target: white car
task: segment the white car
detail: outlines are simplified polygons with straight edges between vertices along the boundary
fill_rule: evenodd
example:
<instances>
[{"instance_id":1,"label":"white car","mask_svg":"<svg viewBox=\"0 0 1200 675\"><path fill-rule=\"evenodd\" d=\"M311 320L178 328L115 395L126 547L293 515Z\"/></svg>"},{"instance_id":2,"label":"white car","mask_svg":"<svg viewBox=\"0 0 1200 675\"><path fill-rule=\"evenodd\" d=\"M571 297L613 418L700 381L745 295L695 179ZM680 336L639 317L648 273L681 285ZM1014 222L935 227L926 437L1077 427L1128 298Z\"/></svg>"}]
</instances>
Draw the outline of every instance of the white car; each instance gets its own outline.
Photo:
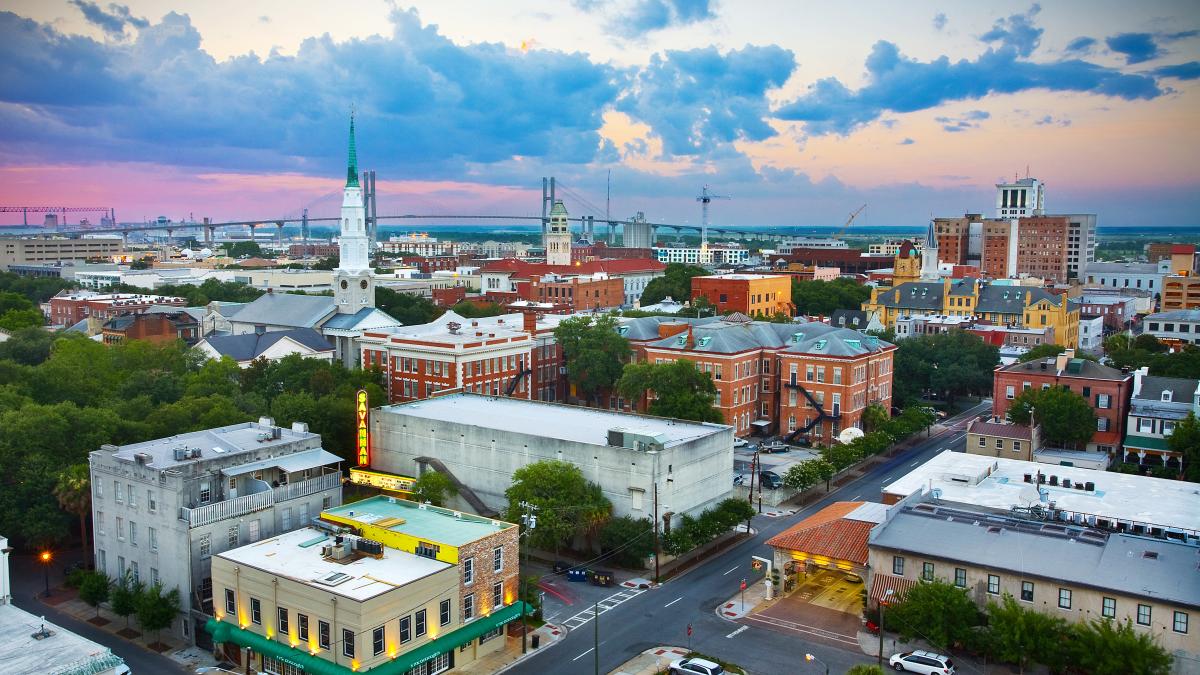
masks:
<instances>
[{"instance_id":1,"label":"white car","mask_svg":"<svg viewBox=\"0 0 1200 675\"><path fill-rule=\"evenodd\" d=\"M736 448L748 447L749 443L746 439L742 438L735 438L733 445Z\"/></svg>"},{"instance_id":2,"label":"white car","mask_svg":"<svg viewBox=\"0 0 1200 675\"><path fill-rule=\"evenodd\" d=\"M953 663L950 657L932 652L921 650L910 652L899 653L890 657L889 664L897 671L902 671L918 673L925 675L953 675L956 671Z\"/></svg>"},{"instance_id":3,"label":"white car","mask_svg":"<svg viewBox=\"0 0 1200 675\"><path fill-rule=\"evenodd\" d=\"M669 668L670 675L723 675L725 672L722 666L714 662L699 658L686 658L673 661Z\"/></svg>"}]
</instances>

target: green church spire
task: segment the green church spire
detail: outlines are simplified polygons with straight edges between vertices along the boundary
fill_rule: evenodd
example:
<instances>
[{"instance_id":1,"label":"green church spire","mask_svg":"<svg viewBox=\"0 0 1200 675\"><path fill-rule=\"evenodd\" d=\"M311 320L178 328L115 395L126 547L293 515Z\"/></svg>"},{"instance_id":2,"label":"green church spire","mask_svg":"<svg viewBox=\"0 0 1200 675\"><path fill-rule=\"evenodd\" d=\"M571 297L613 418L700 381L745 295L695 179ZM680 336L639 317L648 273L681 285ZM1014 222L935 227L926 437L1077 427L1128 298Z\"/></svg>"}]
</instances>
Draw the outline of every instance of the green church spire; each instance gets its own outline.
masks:
<instances>
[{"instance_id":1,"label":"green church spire","mask_svg":"<svg viewBox=\"0 0 1200 675\"><path fill-rule=\"evenodd\" d=\"M354 112L352 108L350 124L347 178L346 187L359 187L359 183L354 129Z\"/></svg>"}]
</instances>

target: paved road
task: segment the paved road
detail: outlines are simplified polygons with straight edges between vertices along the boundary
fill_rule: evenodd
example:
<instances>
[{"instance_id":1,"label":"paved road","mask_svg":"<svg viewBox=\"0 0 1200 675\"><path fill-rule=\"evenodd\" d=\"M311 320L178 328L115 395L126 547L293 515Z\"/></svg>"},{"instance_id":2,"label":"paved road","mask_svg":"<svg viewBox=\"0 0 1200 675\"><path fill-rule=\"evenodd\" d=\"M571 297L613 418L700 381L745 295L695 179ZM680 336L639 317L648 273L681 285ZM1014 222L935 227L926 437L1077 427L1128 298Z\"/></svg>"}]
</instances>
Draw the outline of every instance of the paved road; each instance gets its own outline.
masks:
<instances>
[{"instance_id":1,"label":"paved road","mask_svg":"<svg viewBox=\"0 0 1200 675\"><path fill-rule=\"evenodd\" d=\"M14 605L37 616L45 616L47 620L111 649L113 653L122 658L134 675L183 675L190 672L173 660L91 625L38 600L36 595L44 590L44 580L43 571L34 557L29 555L15 555L10 558ZM52 568L51 585L62 585L61 569L70 562L64 559Z\"/></svg>"},{"instance_id":2,"label":"paved road","mask_svg":"<svg viewBox=\"0 0 1200 675\"><path fill-rule=\"evenodd\" d=\"M687 646L686 626L690 623L694 630L691 646L697 650L743 666L757 675L803 673L814 667L803 662L803 653L811 653L829 665L831 672L843 672L854 664L872 661L861 652L803 640L799 634L792 639L771 630L727 621L717 616L714 608L736 594L740 580L746 576L751 555L771 556L765 540L832 502L857 499L878 500L883 486L944 449L963 449L966 421L990 408L989 400L944 423L950 429L881 464L793 516L782 518L756 517L753 522L759 534L660 587L624 600L599 616L599 672L606 674L643 650L663 644ZM517 665L510 672L520 675L573 675L594 671L594 621L574 622L575 628L557 645Z\"/></svg>"}]
</instances>

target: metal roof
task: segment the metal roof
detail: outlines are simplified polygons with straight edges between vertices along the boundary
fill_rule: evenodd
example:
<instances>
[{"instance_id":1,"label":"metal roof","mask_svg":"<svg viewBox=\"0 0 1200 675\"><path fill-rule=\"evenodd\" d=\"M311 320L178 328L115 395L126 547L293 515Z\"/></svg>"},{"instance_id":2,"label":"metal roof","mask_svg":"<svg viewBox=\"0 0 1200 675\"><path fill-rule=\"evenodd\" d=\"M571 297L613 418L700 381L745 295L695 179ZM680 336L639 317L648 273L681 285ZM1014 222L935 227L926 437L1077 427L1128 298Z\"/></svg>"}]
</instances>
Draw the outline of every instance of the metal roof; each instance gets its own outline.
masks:
<instances>
[{"instance_id":1,"label":"metal roof","mask_svg":"<svg viewBox=\"0 0 1200 675\"><path fill-rule=\"evenodd\" d=\"M229 320L236 323L274 325L281 326L315 328L324 319L335 311L336 307L334 298L327 296L312 296L283 293L267 293L245 306Z\"/></svg>"},{"instance_id":2,"label":"metal roof","mask_svg":"<svg viewBox=\"0 0 1200 675\"><path fill-rule=\"evenodd\" d=\"M315 352L333 351L334 347L323 335L312 328L298 328L284 331L271 331L259 334L251 333L219 336L213 335L204 340L210 347L223 356L228 356L239 362L252 360L260 356L281 340L289 339Z\"/></svg>"}]
</instances>

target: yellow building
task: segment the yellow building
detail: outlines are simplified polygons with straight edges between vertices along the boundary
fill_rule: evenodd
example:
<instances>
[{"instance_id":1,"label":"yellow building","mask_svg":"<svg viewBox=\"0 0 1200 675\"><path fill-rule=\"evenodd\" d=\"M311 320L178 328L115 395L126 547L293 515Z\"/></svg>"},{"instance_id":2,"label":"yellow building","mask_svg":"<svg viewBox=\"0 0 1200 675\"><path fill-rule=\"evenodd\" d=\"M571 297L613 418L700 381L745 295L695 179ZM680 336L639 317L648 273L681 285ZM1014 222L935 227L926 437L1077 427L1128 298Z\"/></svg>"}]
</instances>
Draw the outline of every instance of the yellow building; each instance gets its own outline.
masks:
<instances>
[{"instance_id":1,"label":"yellow building","mask_svg":"<svg viewBox=\"0 0 1200 675\"><path fill-rule=\"evenodd\" d=\"M947 279L930 282L906 282L887 288L874 288L870 300L861 306L864 311L875 314L886 328L894 328L898 317L929 314L947 316L970 317L997 325L1009 325L1036 329L1052 328L1056 344L1069 348L1076 346L1080 309L1071 305L1065 296L1050 293L1040 288L991 284L975 279Z\"/></svg>"},{"instance_id":2,"label":"yellow building","mask_svg":"<svg viewBox=\"0 0 1200 675\"><path fill-rule=\"evenodd\" d=\"M920 281L922 268L922 258L921 253L911 241L904 241L895 254L892 279L893 286L908 282Z\"/></svg>"}]
</instances>

